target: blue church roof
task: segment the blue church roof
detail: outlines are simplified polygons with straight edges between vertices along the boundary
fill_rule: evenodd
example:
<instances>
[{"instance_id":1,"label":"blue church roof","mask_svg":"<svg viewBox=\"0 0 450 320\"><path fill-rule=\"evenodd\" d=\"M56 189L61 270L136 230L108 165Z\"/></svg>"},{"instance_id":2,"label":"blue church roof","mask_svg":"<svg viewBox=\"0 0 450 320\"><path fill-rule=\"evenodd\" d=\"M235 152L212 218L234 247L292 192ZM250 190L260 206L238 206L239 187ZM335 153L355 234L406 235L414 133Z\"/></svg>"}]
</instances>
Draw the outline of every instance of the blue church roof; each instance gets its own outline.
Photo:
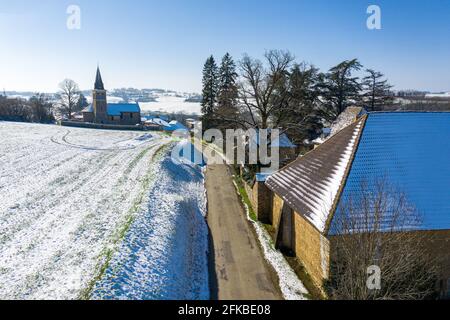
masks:
<instances>
[{"instance_id":1,"label":"blue church roof","mask_svg":"<svg viewBox=\"0 0 450 320\"><path fill-rule=\"evenodd\" d=\"M423 218L423 224L418 229L435 230L450 229L450 113L408 113L373 113L368 116L347 179L340 201L345 201L358 192L361 187L361 181L371 182L379 178L386 177L388 183L405 194L408 202L415 206Z\"/></svg>"},{"instance_id":2,"label":"blue church roof","mask_svg":"<svg viewBox=\"0 0 450 320\"><path fill-rule=\"evenodd\" d=\"M125 112L136 113L140 113L140 107L138 103L108 103L107 106L107 114L110 116L120 116L121 113ZM83 112L93 112L93 107L91 103L88 107L83 110Z\"/></svg>"},{"instance_id":3,"label":"blue church roof","mask_svg":"<svg viewBox=\"0 0 450 320\"><path fill-rule=\"evenodd\" d=\"M139 104L135 103L108 103L107 106L107 111L108 115L113 116L121 116L119 115L123 112L137 113L140 113L140 109Z\"/></svg>"}]
</instances>

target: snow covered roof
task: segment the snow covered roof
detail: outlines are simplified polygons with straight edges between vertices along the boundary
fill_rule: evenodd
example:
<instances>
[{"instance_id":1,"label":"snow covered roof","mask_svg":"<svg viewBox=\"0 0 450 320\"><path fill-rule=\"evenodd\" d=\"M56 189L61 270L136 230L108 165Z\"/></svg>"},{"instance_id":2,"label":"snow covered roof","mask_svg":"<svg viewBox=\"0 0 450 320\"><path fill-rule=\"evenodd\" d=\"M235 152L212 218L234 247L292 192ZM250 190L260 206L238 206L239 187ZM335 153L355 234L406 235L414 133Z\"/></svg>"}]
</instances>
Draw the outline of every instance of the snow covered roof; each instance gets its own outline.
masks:
<instances>
[{"instance_id":1,"label":"snow covered roof","mask_svg":"<svg viewBox=\"0 0 450 320\"><path fill-rule=\"evenodd\" d=\"M256 173L256 181L259 182L265 182L267 179L272 173Z\"/></svg>"},{"instance_id":2,"label":"snow covered roof","mask_svg":"<svg viewBox=\"0 0 450 320\"><path fill-rule=\"evenodd\" d=\"M154 124L166 127L170 124L162 119L158 118L152 118L144 122L150 124Z\"/></svg>"},{"instance_id":3,"label":"snow covered roof","mask_svg":"<svg viewBox=\"0 0 450 320\"><path fill-rule=\"evenodd\" d=\"M323 144L312 151L301 157L272 175L266 180L266 184L271 190L277 194L292 208L297 212L301 214L317 228L321 232L325 231L329 216L337 198L338 192L344 180L348 168L356 148L358 138L362 128L365 119L363 118L343 130Z\"/></svg>"},{"instance_id":4,"label":"snow covered roof","mask_svg":"<svg viewBox=\"0 0 450 320\"><path fill-rule=\"evenodd\" d=\"M185 130L188 131L188 130L184 125L177 121L173 120L168 124L169 125L164 127L164 130L169 131L181 130Z\"/></svg>"},{"instance_id":5,"label":"snow covered roof","mask_svg":"<svg viewBox=\"0 0 450 320\"><path fill-rule=\"evenodd\" d=\"M283 199L287 205L303 216L322 233L331 232L333 223L332 217L339 214L340 204L350 199L354 202L363 182L368 184L368 188L372 188L380 177L386 177L388 183L404 193L409 203L416 207L423 219L423 225L419 228L427 230L450 230L450 144L450 112L386 112L384 113L369 113L339 132L312 151L283 168L268 178L265 184Z\"/></svg>"},{"instance_id":6,"label":"snow covered roof","mask_svg":"<svg viewBox=\"0 0 450 320\"><path fill-rule=\"evenodd\" d=\"M107 114L111 116L120 116L121 113L125 112L136 113L140 113L140 107L138 103L108 103L107 106ZM91 103L89 106L82 110L82 112L93 112L93 107Z\"/></svg>"},{"instance_id":7,"label":"snow covered roof","mask_svg":"<svg viewBox=\"0 0 450 320\"><path fill-rule=\"evenodd\" d=\"M363 115L367 113L365 109L361 107L357 107L351 106L345 109L337 118L333 123L330 128L329 136L331 137L337 133L341 130L349 125L355 121Z\"/></svg>"},{"instance_id":8,"label":"snow covered roof","mask_svg":"<svg viewBox=\"0 0 450 320\"><path fill-rule=\"evenodd\" d=\"M283 134L280 134L278 139L272 139L271 144L273 147L286 148L296 148L296 145L291 142L291 141L285 133L281 133ZM257 131L256 136L253 136L253 141L257 143L258 146L260 141L259 136L259 131ZM267 129L269 133L270 133L270 129Z\"/></svg>"}]
</instances>

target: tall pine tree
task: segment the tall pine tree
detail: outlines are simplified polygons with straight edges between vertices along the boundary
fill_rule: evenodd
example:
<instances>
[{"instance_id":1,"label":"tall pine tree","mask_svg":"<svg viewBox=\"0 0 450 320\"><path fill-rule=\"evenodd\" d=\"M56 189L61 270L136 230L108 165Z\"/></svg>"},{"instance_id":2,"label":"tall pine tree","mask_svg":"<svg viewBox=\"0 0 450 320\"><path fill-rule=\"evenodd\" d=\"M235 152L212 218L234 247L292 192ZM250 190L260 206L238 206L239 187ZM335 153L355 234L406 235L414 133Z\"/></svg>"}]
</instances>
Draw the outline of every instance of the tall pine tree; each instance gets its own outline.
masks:
<instances>
[{"instance_id":1,"label":"tall pine tree","mask_svg":"<svg viewBox=\"0 0 450 320\"><path fill-rule=\"evenodd\" d=\"M236 82L238 76L236 70L236 66L230 54L226 53L222 59L221 66L219 72L218 97L217 117L222 120L223 124L225 125L233 120L237 117L238 112L237 107L238 91Z\"/></svg>"},{"instance_id":2,"label":"tall pine tree","mask_svg":"<svg viewBox=\"0 0 450 320\"><path fill-rule=\"evenodd\" d=\"M366 71L368 74L363 80L362 84L364 92L364 102L367 108L371 111L382 110L384 106L392 104L394 99L391 90L392 86L388 83L387 79L383 80L384 75L371 69L367 69Z\"/></svg>"},{"instance_id":3,"label":"tall pine tree","mask_svg":"<svg viewBox=\"0 0 450 320\"><path fill-rule=\"evenodd\" d=\"M203 97L201 106L202 106L202 114L203 129L207 129L212 127L213 123L214 113L216 108L218 87L218 69L214 57L210 56L206 61L203 70L203 81L202 79L203 86L202 95Z\"/></svg>"}]
</instances>

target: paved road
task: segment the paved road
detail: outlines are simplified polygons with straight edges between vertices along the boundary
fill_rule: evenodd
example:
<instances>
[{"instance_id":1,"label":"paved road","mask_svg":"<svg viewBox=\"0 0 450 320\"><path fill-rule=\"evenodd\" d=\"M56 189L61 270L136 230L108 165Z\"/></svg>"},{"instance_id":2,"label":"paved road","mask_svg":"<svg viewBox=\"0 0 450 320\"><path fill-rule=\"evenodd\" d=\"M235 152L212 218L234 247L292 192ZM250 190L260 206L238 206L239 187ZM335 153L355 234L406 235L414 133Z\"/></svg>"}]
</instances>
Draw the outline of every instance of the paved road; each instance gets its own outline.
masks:
<instances>
[{"instance_id":1,"label":"paved road","mask_svg":"<svg viewBox=\"0 0 450 320\"><path fill-rule=\"evenodd\" d=\"M208 196L208 223L210 230L210 276L211 295L213 299L225 300L236 299L250 299L254 300L265 299L281 299L281 294L275 282L276 278L268 267L250 225L247 220L226 165L213 165L207 167L206 176L206 184Z\"/></svg>"}]
</instances>

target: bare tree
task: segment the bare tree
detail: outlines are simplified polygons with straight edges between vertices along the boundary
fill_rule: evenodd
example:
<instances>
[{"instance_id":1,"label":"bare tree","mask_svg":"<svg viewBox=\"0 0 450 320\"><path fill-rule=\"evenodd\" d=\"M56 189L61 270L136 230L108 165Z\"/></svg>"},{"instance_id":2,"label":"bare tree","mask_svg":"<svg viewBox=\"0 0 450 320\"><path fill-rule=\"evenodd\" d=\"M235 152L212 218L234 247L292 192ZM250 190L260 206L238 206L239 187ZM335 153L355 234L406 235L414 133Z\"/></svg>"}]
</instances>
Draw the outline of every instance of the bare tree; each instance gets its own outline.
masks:
<instances>
[{"instance_id":1,"label":"bare tree","mask_svg":"<svg viewBox=\"0 0 450 320\"><path fill-rule=\"evenodd\" d=\"M64 79L59 85L60 91L58 92L59 108L61 113L67 116L67 119L71 120L72 113L75 109L78 103L80 96L80 91L78 86L76 82L70 79Z\"/></svg>"},{"instance_id":2,"label":"bare tree","mask_svg":"<svg viewBox=\"0 0 450 320\"><path fill-rule=\"evenodd\" d=\"M434 292L436 280L436 262L426 248L425 240L431 236L418 230L422 224L421 216L415 208L409 204L404 194L388 184L385 179L379 179L372 184L362 183L359 192L350 199L346 199L338 210L334 219L331 231L331 276L328 286L330 297L336 299L423 299L431 296ZM370 266L377 266L380 271L381 287L376 289L370 288L367 284L368 276L367 271Z\"/></svg>"},{"instance_id":3,"label":"bare tree","mask_svg":"<svg viewBox=\"0 0 450 320\"><path fill-rule=\"evenodd\" d=\"M288 52L272 50L265 53L265 66L261 61L251 58L247 55L240 61L241 81L238 87L240 108L241 115L238 121L243 128L256 128L265 129L269 127L269 121L271 117L276 111L286 105L289 95L285 83L286 83L289 69L295 58Z\"/></svg>"}]
</instances>

